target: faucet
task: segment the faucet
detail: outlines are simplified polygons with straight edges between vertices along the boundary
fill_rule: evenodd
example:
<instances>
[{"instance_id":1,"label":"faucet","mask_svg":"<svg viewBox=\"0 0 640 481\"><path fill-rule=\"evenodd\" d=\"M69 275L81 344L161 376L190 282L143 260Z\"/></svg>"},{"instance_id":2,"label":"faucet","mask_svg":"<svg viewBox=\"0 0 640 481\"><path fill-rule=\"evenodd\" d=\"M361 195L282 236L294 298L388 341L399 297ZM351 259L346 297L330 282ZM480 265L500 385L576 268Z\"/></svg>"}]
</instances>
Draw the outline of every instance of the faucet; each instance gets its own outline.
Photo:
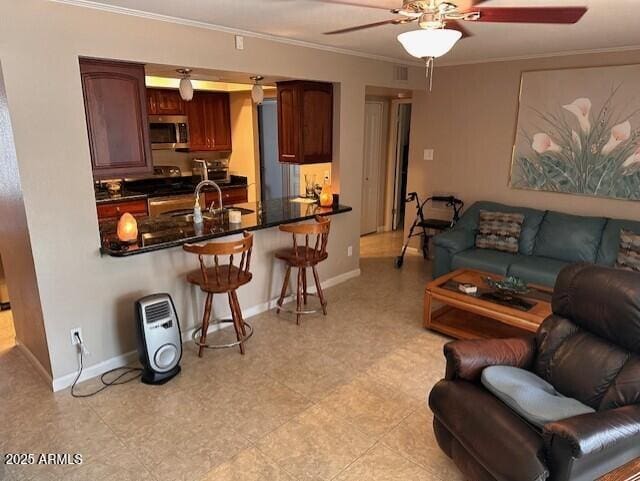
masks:
<instances>
[{"instance_id":1,"label":"faucet","mask_svg":"<svg viewBox=\"0 0 640 481\"><path fill-rule=\"evenodd\" d=\"M222 197L222 193L220 188L218 184L211 180L203 180L196 186L195 193L195 198L197 203L198 201L201 190L206 186L210 186L215 187L218 193L219 197L219 209L214 209L213 206L216 201L212 202L208 210L211 214L215 214L217 212L222 212L223 210Z\"/></svg>"},{"instance_id":2,"label":"faucet","mask_svg":"<svg viewBox=\"0 0 640 481\"><path fill-rule=\"evenodd\" d=\"M209 180L208 173L208 168L207 161L202 159L193 159L193 163L196 164L201 164L201 167L200 165L202 179L203 181L207 181Z\"/></svg>"}]
</instances>

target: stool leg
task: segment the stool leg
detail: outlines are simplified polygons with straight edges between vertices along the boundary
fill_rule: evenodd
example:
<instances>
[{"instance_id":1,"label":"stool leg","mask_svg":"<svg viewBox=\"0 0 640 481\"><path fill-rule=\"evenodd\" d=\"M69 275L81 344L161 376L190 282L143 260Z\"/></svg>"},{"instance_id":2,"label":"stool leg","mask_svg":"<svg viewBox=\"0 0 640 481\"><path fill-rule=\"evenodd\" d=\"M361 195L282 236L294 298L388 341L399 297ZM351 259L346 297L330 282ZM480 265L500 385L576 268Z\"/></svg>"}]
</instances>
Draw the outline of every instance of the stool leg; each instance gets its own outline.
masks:
<instances>
[{"instance_id":1,"label":"stool leg","mask_svg":"<svg viewBox=\"0 0 640 481\"><path fill-rule=\"evenodd\" d=\"M240 342L241 340L241 331L239 322L238 318L238 314L233 297L232 290L228 294L230 309L231 307L231 313L236 334L237 341ZM244 347L242 343L239 344L240 353L244 355Z\"/></svg>"},{"instance_id":2,"label":"stool leg","mask_svg":"<svg viewBox=\"0 0 640 481\"><path fill-rule=\"evenodd\" d=\"M300 323L300 312L302 309L302 296L303 298L302 289L302 275L303 269L298 267L297 293L297 305L296 322L298 326Z\"/></svg>"},{"instance_id":3,"label":"stool leg","mask_svg":"<svg viewBox=\"0 0 640 481\"><path fill-rule=\"evenodd\" d=\"M276 313L279 314L280 313L280 309L285 299L288 286L290 277L291 267L289 264L287 267L281 292L280 297L277 302L278 308L276 309Z\"/></svg>"},{"instance_id":4,"label":"stool leg","mask_svg":"<svg viewBox=\"0 0 640 481\"><path fill-rule=\"evenodd\" d=\"M232 291L232 294L240 322L240 326L243 338L246 337L246 330L244 320L242 314L241 308L239 302L236 291Z\"/></svg>"},{"instance_id":5,"label":"stool leg","mask_svg":"<svg viewBox=\"0 0 640 481\"><path fill-rule=\"evenodd\" d=\"M327 305L321 286L318 274L316 268L316 266L312 266L312 269L315 282L318 296L322 305L323 313L326 317L327 311L326 307Z\"/></svg>"},{"instance_id":6,"label":"stool leg","mask_svg":"<svg viewBox=\"0 0 640 481\"><path fill-rule=\"evenodd\" d=\"M209 325L212 307L213 295L212 293L207 293L203 318L202 322L202 326L200 340L200 344L198 354L199 357L202 357L204 349L204 345L206 342L207 332Z\"/></svg>"},{"instance_id":7,"label":"stool leg","mask_svg":"<svg viewBox=\"0 0 640 481\"><path fill-rule=\"evenodd\" d=\"M306 306L307 302L307 272L306 268L302 268L303 291L303 297L304 303Z\"/></svg>"}]
</instances>

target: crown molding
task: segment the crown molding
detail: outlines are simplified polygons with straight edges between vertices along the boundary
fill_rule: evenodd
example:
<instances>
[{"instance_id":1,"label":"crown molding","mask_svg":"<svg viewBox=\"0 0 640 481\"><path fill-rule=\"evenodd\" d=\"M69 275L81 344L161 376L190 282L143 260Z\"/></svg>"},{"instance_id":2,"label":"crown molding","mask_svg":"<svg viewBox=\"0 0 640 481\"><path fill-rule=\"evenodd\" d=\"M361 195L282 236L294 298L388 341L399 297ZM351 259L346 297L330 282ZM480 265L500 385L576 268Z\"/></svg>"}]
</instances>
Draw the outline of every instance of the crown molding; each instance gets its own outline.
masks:
<instances>
[{"instance_id":1,"label":"crown molding","mask_svg":"<svg viewBox=\"0 0 640 481\"><path fill-rule=\"evenodd\" d=\"M436 63L436 67L447 67L467 65L493 63L515 61L540 59L562 57L566 56L611 53L640 50L640 44L638 45L631 45L625 46L578 50L562 51L525 55L502 57L488 58L484 59L461 61L450 61L452 62L443 61Z\"/></svg>"},{"instance_id":2,"label":"crown molding","mask_svg":"<svg viewBox=\"0 0 640 481\"><path fill-rule=\"evenodd\" d=\"M391 63L412 66L423 66L423 63L411 59L390 57L368 53L311 42L235 28L194 20L160 14L87 0L49 0L50 2L94 9L111 13L121 14L193 27L211 30L235 35L239 35L291 45L325 51L338 54L353 56Z\"/></svg>"}]
</instances>

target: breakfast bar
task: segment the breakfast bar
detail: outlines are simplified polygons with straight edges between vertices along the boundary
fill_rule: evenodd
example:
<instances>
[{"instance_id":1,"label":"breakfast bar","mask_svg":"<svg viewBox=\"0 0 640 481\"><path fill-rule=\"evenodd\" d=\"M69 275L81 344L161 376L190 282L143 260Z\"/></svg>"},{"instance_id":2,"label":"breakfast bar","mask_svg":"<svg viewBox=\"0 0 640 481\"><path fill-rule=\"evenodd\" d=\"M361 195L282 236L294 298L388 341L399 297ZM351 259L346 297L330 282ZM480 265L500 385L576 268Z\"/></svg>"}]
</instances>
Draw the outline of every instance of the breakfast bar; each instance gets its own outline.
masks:
<instances>
[{"instance_id":1,"label":"breakfast bar","mask_svg":"<svg viewBox=\"0 0 640 481\"><path fill-rule=\"evenodd\" d=\"M136 242L129 244L121 242L117 235L117 220L102 222L100 226L101 254L114 257L125 257L180 246L186 243L196 243L240 233L244 231L253 231L271 228L284 224L293 223L311 219L318 215L327 216L349 212L353 208L343 205L334 205L330 207L321 207L316 204L298 202L291 198L278 198L262 202L242 203L226 208L220 213L203 212L204 223L194 224L192 210L179 210L154 216L144 216L137 219L138 236ZM229 212L232 210L241 211L241 223L229 223Z\"/></svg>"}]
</instances>

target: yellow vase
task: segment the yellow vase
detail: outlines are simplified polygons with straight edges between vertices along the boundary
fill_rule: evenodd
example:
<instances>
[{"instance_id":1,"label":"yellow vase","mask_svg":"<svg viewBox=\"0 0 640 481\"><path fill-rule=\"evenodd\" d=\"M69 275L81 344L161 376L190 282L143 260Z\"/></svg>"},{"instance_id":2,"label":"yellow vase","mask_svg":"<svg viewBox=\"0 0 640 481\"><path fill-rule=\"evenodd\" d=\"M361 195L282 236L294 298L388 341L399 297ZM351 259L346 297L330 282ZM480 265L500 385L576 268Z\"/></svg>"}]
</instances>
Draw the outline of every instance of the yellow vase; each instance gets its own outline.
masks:
<instances>
[{"instance_id":1,"label":"yellow vase","mask_svg":"<svg viewBox=\"0 0 640 481\"><path fill-rule=\"evenodd\" d=\"M321 191L319 200L320 206L325 207L331 207L333 203L333 196L330 184L325 182Z\"/></svg>"}]
</instances>

